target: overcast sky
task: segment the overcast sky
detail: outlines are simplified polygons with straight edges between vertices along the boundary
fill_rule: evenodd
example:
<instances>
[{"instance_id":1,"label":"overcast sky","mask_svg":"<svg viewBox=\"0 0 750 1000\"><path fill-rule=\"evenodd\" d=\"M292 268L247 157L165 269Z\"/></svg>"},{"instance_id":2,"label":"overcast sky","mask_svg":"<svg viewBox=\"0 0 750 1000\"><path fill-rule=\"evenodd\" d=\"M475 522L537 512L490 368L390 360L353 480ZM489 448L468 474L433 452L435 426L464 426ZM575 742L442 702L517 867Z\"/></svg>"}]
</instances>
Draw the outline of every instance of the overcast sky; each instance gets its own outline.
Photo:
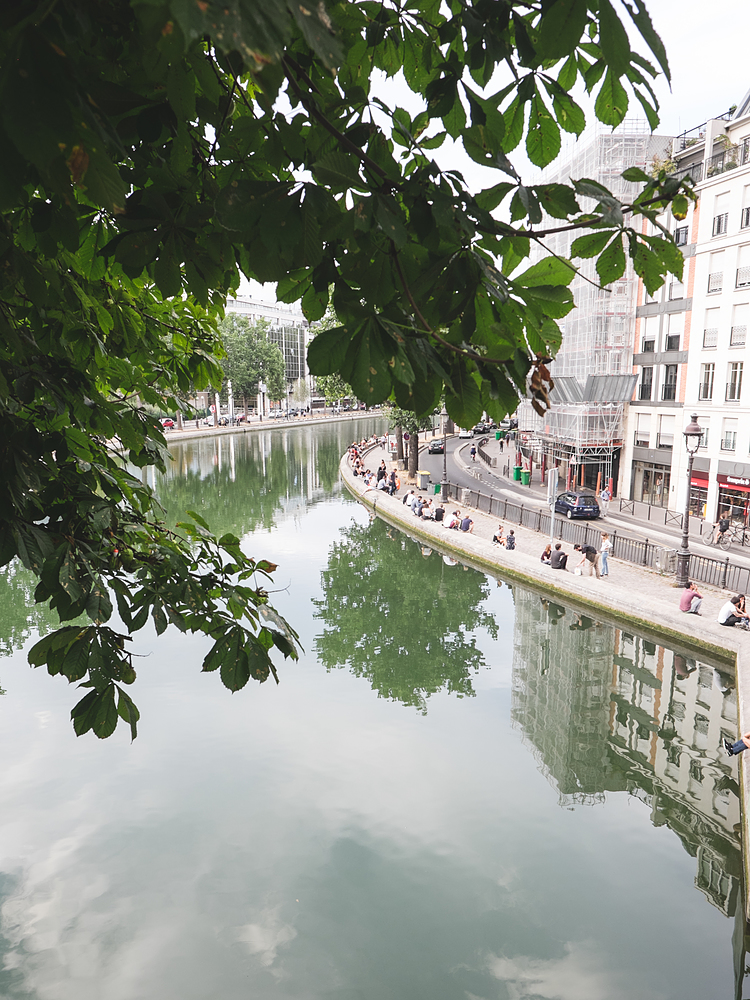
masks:
<instances>
[{"instance_id":1,"label":"overcast sky","mask_svg":"<svg viewBox=\"0 0 750 1000\"><path fill-rule=\"evenodd\" d=\"M646 0L655 27L665 43L672 73L672 89L661 76L654 87L661 104L659 134L677 135L727 111L731 105L739 104L750 87L750 60L746 57L750 34L750 1L744 0ZM461 149L447 142L439 152L440 166L462 170L472 188L496 183L499 177L471 162ZM377 91L387 103L404 107L413 114L422 109L418 99L399 81L388 81ZM243 283L239 293L275 302L275 286ZM529 171L529 164L522 152L516 150L510 158L526 180L536 180L537 170ZM576 93L589 121L593 120L593 103L580 93ZM646 56L647 51L639 36L631 34L635 48ZM629 114L642 118L643 114L637 102L633 101ZM624 22L629 18L618 3Z\"/></svg>"}]
</instances>

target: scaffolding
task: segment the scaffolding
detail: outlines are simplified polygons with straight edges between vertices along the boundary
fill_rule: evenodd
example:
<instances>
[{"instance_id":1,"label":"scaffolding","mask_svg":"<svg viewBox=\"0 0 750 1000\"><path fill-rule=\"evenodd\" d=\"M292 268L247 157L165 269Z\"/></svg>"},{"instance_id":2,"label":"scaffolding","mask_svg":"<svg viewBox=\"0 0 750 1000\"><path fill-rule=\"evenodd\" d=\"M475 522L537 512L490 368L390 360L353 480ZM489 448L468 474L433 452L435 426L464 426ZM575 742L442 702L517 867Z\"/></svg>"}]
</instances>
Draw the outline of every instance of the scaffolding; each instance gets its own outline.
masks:
<instances>
[{"instance_id":1,"label":"scaffolding","mask_svg":"<svg viewBox=\"0 0 750 1000\"><path fill-rule=\"evenodd\" d=\"M580 268L570 287L577 306L564 322L562 345L555 358L552 368L553 377L572 376L582 381L590 374L619 374L632 371L632 349L638 286L638 279L629 260L623 277L604 289L598 287L599 281L595 268L595 260L575 261ZM541 178L543 183L570 183L570 179L590 178L602 184L621 200L628 201L635 197L641 184L622 179L622 172L633 165L647 170L655 156L666 157L671 149L671 137L651 134L646 123L636 120L625 122L612 132L597 128L587 129L564 163L544 172ZM586 231L573 231L548 237L543 241L548 251L569 259L572 241ZM595 203L590 199L578 199L583 210L593 208ZM534 259L540 259L548 254L540 247L534 254ZM554 226L557 220L545 219L544 225Z\"/></svg>"}]
</instances>

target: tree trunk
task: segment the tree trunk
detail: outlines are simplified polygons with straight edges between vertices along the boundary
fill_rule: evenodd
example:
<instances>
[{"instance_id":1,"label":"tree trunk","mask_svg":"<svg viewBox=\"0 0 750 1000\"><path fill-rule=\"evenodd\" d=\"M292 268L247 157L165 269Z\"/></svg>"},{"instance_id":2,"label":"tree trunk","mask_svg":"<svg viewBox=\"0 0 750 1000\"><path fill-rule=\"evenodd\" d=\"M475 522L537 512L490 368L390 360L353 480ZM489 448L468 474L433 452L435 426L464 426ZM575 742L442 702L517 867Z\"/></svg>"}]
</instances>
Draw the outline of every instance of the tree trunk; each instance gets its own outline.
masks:
<instances>
[{"instance_id":1,"label":"tree trunk","mask_svg":"<svg viewBox=\"0 0 750 1000\"><path fill-rule=\"evenodd\" d=\"M416 431L410 435L409 442L409 466L408 470L410 478L415 478L417 473L418 463L419 436Z\"/></svg>"},{"instance_id":2,"label":"tree trunk","mask_svg":"<svg viewBox=\"0 0 750 1000\"><path fill-rule=\"evenodd\" d=\"M177 429L181 431L183 428L183 421L182 412L179 408L176 413L177 423Z\"/></svg>"},{"instance_id":3,"label":"tree trunk","mask_svg":"<svg viewBox=\"0 0 750 1000\"><path fill-rule=\"evenodd\" d=\"M398 468L403 471L405 469L404 460L404 453L403 430L401 426L396 426L396 438L397 450L396 455Z\"/></svg>"},{"instance_id":4,"label":"tree trunk","mask_svg":"<svg viewBox=\"0 0 750 1000\"><path fill-rule=\"evenodd\" d=\"M244 393L242 397L243 402L244 418L245 424L247 425L249 418L248 411L247 398Z\"/></svg>"}]
</instances>

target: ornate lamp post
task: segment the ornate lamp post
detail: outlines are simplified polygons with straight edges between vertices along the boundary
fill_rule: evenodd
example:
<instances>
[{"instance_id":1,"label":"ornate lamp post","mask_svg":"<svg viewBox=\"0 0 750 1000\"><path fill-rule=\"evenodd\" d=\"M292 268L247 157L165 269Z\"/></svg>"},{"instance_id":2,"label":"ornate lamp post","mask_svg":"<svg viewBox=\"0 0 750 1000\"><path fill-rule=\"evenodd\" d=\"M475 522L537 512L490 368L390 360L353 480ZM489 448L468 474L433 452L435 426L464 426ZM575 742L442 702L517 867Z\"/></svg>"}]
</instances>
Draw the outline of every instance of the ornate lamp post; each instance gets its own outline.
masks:
<instances>
[{"instance_id":1,"label":"ornate lamp post","mask_svg":"<svg viewBox=\"0 0 750 1000\"><path fill-rule=\"evenodd\" d=\"M684 431L685 444L688 455L687 476L687 487L683 520L681 546L677 554L677 586L683 588L687 587L689 580L689 562L690 558L689 541L690 493L693 460L701 441L703 430L697 422L697 414L692 414L690 422Z\"/></svg>"},{"instance_id":2,"label":"ornate lamp post","mask_svg":"<svg viewBox=\"0 0 750 1000\"><path fill-rule=\"evenodd\" d=\"M443 422L443 474L441 486L441 498L444 502L448 500L447 464L447 423L448 413L444 404L441 413L441 418Z\"/></svg>"}]
</instances>

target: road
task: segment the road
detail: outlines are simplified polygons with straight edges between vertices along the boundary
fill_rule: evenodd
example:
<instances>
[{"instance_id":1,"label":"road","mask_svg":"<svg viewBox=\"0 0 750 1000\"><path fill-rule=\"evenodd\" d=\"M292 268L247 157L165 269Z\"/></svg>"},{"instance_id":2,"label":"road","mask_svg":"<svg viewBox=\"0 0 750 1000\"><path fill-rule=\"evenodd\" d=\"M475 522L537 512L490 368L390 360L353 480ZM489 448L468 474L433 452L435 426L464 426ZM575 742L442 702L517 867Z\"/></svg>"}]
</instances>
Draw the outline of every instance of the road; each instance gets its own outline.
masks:
<instances>
[{"instance_id":1,"label":"road","mask_svg":"<svg viewBox=\"0 0 750 1000\"><path fill-rule=\"evenodd\" d=\"M448 481L462 487L480 489L482 493L521 502L526 506L548 509L544 493L538 482L533 488L525 487L504 477L501 468L490 471L477 455L476 463L471 462L469 451L472 441L453 437L448 439L446 461ZM615 531L619 534L676 549L681 545L681 530L677 524L668 525L638 520L627 514L618 512L616 501L611 504L609 514L598 521L603 530ZM724 560L728 555L732 564L750 567L750 540L744 551L736 542L727 553L715 546L705 546L698 534L699 522L691 519L690 549L695 555ZM441 482L443 475L443 455L429 455L425 447L420 456L420 468L429 471L433 482ZM659 509L654 508L654 516L664 516Z\"/></svg>"}]
</instances>

